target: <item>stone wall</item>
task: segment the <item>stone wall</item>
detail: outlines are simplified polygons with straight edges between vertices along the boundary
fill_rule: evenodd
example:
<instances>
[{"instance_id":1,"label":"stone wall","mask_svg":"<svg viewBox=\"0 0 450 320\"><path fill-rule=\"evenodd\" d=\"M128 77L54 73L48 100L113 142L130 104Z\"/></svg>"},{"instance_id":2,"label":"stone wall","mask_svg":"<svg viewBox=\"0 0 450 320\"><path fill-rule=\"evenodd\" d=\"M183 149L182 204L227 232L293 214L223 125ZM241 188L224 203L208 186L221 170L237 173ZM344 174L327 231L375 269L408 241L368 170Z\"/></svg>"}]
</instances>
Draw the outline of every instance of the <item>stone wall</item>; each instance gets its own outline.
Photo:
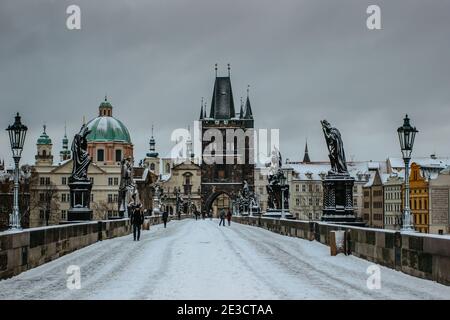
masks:
<instances>
[{"instance_id":1,"label":"stone wall","mask_svg":"<svg viewBox=\"0 0 450 320\"><path fill-rule=\"evenodd\" d=\"M25 229L18 232L0 232L0 279L8 278L19 274L27 270L41 265L99 241L127 235L131 233L130 219L126 218L124 219L97 221L59 225L44 227ZM162 223L162 218L157 216L153 216L145 219L146 223L153 225ZM169 216L169 221L178 218L175 216ZM186 215L181 215L182 219L186 218Z\"/></svg>"},{"instance_id":2,"label":"stone wall","mask_svg":"<svg viewBox=\"0 0 450 320\"><path fill-rule=\"evenodd\" d=\"M330 246L330 231L342 230L346 231L346 238L347 252L361 258L405 273L414 276L439 282L446 285L450 285L450 237L416 233L411 235L392 230L366 228L337 225L319 222L313 222L294 220L282 220L270 218L252 217L233 217L233 221L244 224L260 227L284 235L302 238L311 241L315 240Z\"/></svg>"}]
</instances>

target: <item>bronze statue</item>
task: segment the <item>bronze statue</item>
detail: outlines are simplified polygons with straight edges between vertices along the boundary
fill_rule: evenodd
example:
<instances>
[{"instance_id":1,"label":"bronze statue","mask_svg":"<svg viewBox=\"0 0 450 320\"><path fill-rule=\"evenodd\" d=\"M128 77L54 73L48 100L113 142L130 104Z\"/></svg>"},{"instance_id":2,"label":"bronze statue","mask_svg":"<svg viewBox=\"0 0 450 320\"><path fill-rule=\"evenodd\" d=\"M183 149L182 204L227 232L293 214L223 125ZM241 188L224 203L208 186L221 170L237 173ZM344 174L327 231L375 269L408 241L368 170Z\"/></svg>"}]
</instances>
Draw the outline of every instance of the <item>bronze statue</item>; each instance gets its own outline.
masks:
<instances>
[{"instance_id":1,"label":"bronze statue","mask_svg":"<svg viewBox=\"0 0 450 320\"><path fill-rule=\"evenodd\" d=\"M91 132L84 123L81 128L79 133L75 135L72 145L71 150L72 151L73 167L71 178L71 182L80 181L88 181L87 174L88 168L91 162L91 159L87 151L87 135Z\"/></svg>"},{"instance_id":2,"label":"bronze statue","mask_svg":"<svg viewBox=\"0 0 450 320\"><path fill-rule=\"evenodd\" d=\"M328 148L331 167L330 173L335 174L348 174L343 144L339 130L331 126L327 120L322 120L321 123L325 138Z\"/></svg>"}]
</instances>

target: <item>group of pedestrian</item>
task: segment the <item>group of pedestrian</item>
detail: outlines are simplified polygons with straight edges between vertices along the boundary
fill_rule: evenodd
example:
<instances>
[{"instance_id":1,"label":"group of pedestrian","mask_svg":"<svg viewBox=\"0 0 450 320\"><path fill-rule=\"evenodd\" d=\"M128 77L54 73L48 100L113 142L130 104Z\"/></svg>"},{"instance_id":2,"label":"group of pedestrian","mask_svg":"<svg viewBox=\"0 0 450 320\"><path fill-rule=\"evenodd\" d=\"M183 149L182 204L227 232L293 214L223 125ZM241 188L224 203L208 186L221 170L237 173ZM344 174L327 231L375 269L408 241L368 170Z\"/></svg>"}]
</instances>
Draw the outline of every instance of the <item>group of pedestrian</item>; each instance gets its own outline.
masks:
<instances>
[{"instance_id":1,"label":"group of pedestrian","mask_svg":"<svg viewBox=\"0 0 450 320\"><path fill-rule=\"evenodd\" d=\"M231 222L231 219L232 215L230 210L229 208L227 212L226 213L224 208L222 208L219 215L220 219L219 226L221 225L225 226L225 220L226 218L228 222L228 226L230 226Z\"/></svg>"}]
</instances>

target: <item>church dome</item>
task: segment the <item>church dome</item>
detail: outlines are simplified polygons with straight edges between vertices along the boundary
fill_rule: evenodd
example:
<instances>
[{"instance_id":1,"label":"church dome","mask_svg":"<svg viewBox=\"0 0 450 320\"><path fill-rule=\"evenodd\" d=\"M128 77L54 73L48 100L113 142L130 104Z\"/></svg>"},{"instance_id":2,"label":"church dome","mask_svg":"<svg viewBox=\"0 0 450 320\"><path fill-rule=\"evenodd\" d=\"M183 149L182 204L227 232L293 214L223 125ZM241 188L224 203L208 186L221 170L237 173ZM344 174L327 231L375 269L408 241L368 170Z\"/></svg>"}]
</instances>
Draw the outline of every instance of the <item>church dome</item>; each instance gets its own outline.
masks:
<instances>
[{"instance_id":1,"label":"church dome","mask_svg":"<svg viewBox=\"0 0 450 320\"><path fill-rule=\"evenodd\" d=\"M112 107L105 96L105 101L100 104L99 109L99 115L97 118L93 119L87 123L87 126L91 132L87 137L87 142L121 142L131 144L131 140L129 132L127 128L121 121L117 119L112 116Z\"/></svg>"},{"instance_id":2,"label":"church dome","mask_svg":"<svg viewBox=\"0 0 450 320\"><path fill-rule=\"evenodd\" d=\"M52 144L52 142L49 136L47 135L46 131L46 127L44 124L44 130L40 137L38 138L37 143L39 145L48 145Z\"/></svg>"}]
</instances>

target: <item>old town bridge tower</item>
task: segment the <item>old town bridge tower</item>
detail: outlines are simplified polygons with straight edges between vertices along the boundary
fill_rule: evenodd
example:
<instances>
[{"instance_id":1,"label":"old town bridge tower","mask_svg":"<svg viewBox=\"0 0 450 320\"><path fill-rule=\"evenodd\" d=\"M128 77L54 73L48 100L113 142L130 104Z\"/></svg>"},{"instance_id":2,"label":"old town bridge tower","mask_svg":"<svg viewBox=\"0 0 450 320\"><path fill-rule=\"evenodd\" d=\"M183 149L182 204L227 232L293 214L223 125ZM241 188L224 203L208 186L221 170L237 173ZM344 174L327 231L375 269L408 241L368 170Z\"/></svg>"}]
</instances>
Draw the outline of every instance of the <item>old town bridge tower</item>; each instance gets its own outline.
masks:
<instances>
[{"instance_id":1,"label":"old town bridge tower","mask_svg":"<svg viewBox=\"0 0 450 320\"><path fill-rule=\"evenodd\" d=\"M202 210L208 213L211 209L215 200L227 198L226 202L222 201L216 209L225 208L231 208L232 201L242 189L244 181L247 181L250 190L254 192L254 122L248 90L245 104L241 101L240 110L236 114L230 76L230 68L228 64L228 77L218 77L216 64L216 74L209 116L206 111L206 105L201 107L200 118L202 137L201 190Z\"/></svg>"}]
</instances>

